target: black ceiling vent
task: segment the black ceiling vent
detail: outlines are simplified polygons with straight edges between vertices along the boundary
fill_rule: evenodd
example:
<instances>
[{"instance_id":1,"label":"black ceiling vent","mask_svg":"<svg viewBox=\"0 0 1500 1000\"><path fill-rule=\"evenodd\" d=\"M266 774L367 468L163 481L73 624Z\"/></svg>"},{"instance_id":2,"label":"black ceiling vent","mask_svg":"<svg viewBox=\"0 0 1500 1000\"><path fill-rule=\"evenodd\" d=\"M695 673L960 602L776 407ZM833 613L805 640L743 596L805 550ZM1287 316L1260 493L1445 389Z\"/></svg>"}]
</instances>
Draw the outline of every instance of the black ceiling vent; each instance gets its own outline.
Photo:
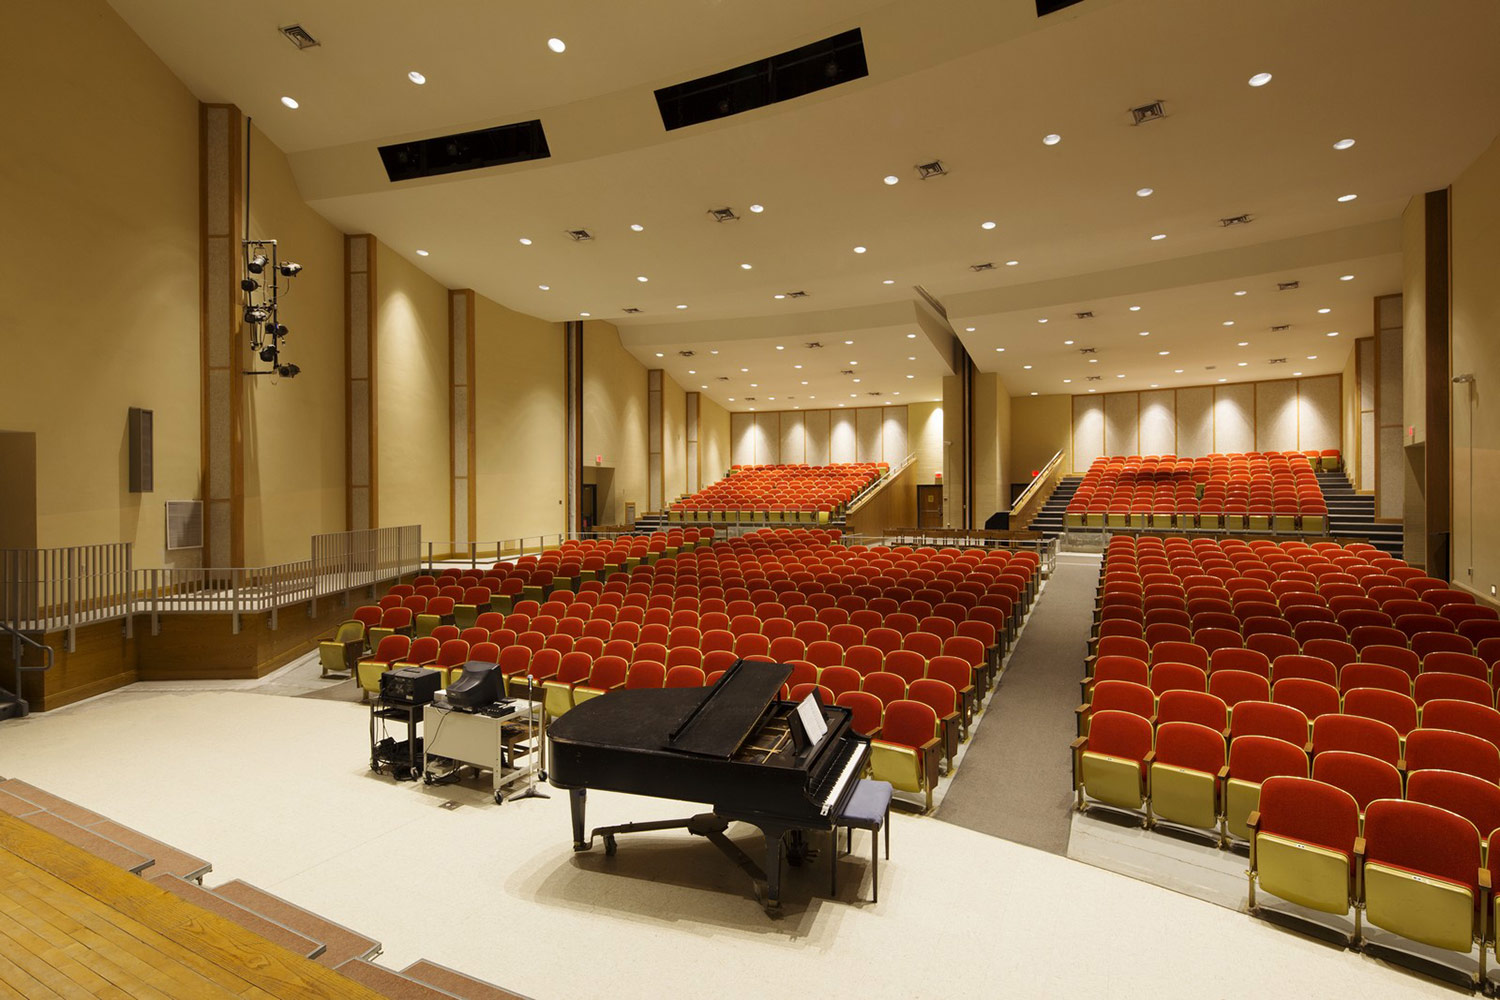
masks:
<instances>
[{"instance_id":1,"label":"black ceiling vent","mask_svg":"<svg viewBox=\"0 0 1500 1000\"><path fill-rule=\"evenodd\" d=\"M320 46L321 43L299 24L291 24L279 28L280 32L287 38L300 50Z\"/></svg>"},{"instance_id":2,"label":"black ceiling vent","mask_svg":"<svg viewBox=\"0 0 1500 1000\"><path fill-rule=\"evenodd\" d=\"M629 314L638 314L643 311L637 307L623 307L622 312Z\"/></svg>"},{"instance_id":3,"label":"black ceiling vent","mask_svg":"<svg viewBox=\"0 0 1500 1000\"><path fill-rule=\"evenodd\" d=\"M1234 216L1221 218L1219 221L1222 227L1226 227L1249 224L1254 218L1249 214L1243 214Z\"/></svg>"},{"instance_id":4,"label":"black ceiling vent","mask_svg":"<svg viewBox=\"0 0 1500 1000\"><path fill-rule=\"evenodd\" d=\"M1280 325L1274 325L1270 328L1272 332L1283 332L1291 329L1291 324L1282 324Z\"/></svg>"},{"instance_id":5,"label":"black ceiling vent","mask_svg":"<svg viewBox=\"0 0 1500 1000\"><path fill-rule=\"evenodd\" d=\"M1130 109L1134 125L1140 125L1151 121L1160 120L1166 118L1163 102L1158 100Z\"/></svg>"},{"instance_id":6,"label":"black ceiling vent","mask_svg":"<svg viewBox=\"0 0 1500 1000\"><path fill-rule=\"evenodd\" d=\"M1278 282L1277 286L1279 291L1297 290L1300 286L1300 282L1297 280L1290 280L1292 281Z\"/></svg>"},{"instance_id":7,"label":"black ceiling vent","mask_svg":"<svg viewBox=\"0 0 1500 1000\"><path fill-rule=\"evenodd\" d=\"M968 265L973 272L980 272L988 270L994 270L995 266L993 262L984 262L984 263Z\"/></svg>"},{"instance_id":8,"label":"black ceiling vent","mask_svg":"<svg viewBox=\"0 0 1500 1000\"><path fill-rule=\"evenodd\" d=\"M808 94L869 75L860 29L856 28L786 52L694 80L654 91L664 127L667 131L715 120Z\"/></svg>"},{"instance_id":9,"label":"black ceiling vent","mask_svg":"<svg viewBox=\"0 0 1500 1000\"><path fill-rule=\"evenodd\" d=\"M1093 311L1081 311L1075 313L1075 317L1079 320L1092 318L1094 317Z\"/></svg>"},{"instance_id":10,"label":"black ceiling vent","mask_svg":"<svg viewBox=\"0 0 1500 1000\"><path fill-rule=\"evenodd\" d=\"M1037 17L1042 17L1055 12L1074 5L1083 0L1036 0Z\"/></svg>"},{"instance_id":11,"label":"black ceiling vent","mask_svg":"<svg viewBox=\"0 0 1500 1000\"><path fill-rule=\"evenodd\" d=\"M550 151L540 119L480 130L383 146L379 151L389 178L393 182L465 171L550 157Z\"/></svg>"}]
</instances>

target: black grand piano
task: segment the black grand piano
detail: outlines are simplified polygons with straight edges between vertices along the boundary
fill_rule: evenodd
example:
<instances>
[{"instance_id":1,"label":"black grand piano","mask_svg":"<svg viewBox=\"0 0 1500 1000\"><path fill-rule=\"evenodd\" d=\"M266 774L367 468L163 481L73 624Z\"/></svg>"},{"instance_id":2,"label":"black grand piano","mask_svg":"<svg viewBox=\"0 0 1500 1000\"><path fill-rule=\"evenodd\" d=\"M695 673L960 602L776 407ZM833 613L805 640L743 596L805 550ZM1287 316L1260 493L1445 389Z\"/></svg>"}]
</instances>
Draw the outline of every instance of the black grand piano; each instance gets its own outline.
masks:
<instances>
[{"instance_id":1,"label":"black grand piano","mask_svg":"<svg viewBox=\"0 0 1500 1000\"><path fill-rule=\"evenodd\" d=\"M713 687L616 691L581 703L548 727L548 781L570 792L574 850L586 851L602 836L607 854L614 854L617 834L679 828L706 837L754 878L768 883L767 907L779 907L782 848L793 865L809 857L806 830L830 830L853 791L869 754L869 739L851 729L851 712L843 707L817 705L827 732L813 740L795 703L777 699L792 669L787 665L738 660ZM712 804L712 811L684 819L628 824L585 832L585 794L591 788ZM723 833L733 820L758 826L765 838L765 869L759 867Z\"/></svg>"}]
</instances>

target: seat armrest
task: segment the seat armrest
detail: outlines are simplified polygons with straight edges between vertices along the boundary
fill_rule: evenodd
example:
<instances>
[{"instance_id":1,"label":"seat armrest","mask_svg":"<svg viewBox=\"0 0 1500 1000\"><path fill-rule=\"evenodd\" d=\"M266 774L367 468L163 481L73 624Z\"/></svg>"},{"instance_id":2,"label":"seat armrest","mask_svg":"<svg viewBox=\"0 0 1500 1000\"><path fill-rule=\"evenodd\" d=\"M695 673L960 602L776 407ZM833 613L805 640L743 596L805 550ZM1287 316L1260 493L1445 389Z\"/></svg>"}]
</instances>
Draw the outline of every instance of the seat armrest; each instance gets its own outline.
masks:
<instances>
[{"instance_id":1,"label":"seat armrest","mask_svg":"<svg viewBox=\"0 0 1500 1000\"><path fill-rule=\"evenodd\" d=\"M1075 753L1085 750L1088 742L1087 737L1078 737L1071 743L1070 747Z\"/></svg>"},{"instance_id":2,"label":"seat armrest","mask_svg":"<svg viewBox=\"0 0 1500 1000\"><path fill-rule=\"evenodd\" d=\"M1403 774L1407 773L1407 766L1404 758L1399 758L1396 764L1397 770Z\"/></svg>"},{"instance_id":3,"label":"seat armrest","mask_svg":"<svg viewBox=\"0 0 1500 1000\"><path fill-rule=\"evenodd\" d=\"M1360 836L1355 838L1353 846L1353 852L1356 858L1363 859L1366 852L1366 842L1364 836Z\"/></svg>"},{"instance_id":4,"label":"seat armrest","mask_svg":"<svg viewBox=\"0 0 1500 1000\"><path fill-rule=\"evenodd\" d=\"M1156 751L1153 749L1144 756L1142 762L1149 767L1149 766L1155 762L1156 756Z\"/></svg>"},{"instance_id":5,"label":"seat armrest","mask_svg":"<svg viewBox=\"0 0 1500 1000\"><path fill-rule=\"evenodd\" d=\"M1248 815L1246 821L1247 828L1253 833L1258 831L1260 820L1260 814L1258 810L1252 810Z\"/></svg>"},{"instance_id":6,"label":"seat armrest","mask_svg":"<svg viewBox=\"0 0 1500 1000\"><path fill-rule=\"evenodd\" d=\"M1486 868L1481 866L1478 870L1477 886L1484 892L1488 892L1492 889L1490 871Z\"/></svg>"}]
</instances>

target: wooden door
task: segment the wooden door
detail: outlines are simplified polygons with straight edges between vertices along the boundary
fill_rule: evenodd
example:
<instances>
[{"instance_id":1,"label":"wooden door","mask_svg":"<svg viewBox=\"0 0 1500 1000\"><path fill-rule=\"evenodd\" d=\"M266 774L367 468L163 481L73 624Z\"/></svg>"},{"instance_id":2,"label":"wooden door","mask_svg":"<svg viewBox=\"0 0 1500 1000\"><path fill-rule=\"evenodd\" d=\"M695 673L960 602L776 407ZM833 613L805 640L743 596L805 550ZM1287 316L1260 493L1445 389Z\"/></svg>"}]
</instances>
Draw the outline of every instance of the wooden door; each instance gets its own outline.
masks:
<instances>
[{"instance_id":1,"label":"wooden door","mask_svg":"<svg viewBox=\"0 0 1500 1000\"><path fill-rule=\"evenodd\" d=\"M917 485L917 528L941 528L944 524L943 497L943 487L939 485Z\"/></svg>"}]
</instances>

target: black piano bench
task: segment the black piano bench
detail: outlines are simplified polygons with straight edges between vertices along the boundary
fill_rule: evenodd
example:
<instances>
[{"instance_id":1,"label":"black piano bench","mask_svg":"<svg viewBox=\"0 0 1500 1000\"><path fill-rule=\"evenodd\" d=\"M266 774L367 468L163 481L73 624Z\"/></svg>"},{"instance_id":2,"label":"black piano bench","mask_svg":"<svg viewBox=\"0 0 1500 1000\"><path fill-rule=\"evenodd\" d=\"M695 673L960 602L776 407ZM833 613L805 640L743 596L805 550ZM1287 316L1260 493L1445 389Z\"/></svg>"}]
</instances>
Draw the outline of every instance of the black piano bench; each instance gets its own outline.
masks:
<instances>
[{"instance_id":1,"label":"black piano bench","mask_svg":"<svg viewBox=\"0 0 1500 1000\"><path fill-rule=\"evenodd\" d=\"M885 857L889 859L890 833L888 820L893 792L892 785L885 781L860 779L842 812L833 820L831 862L831 895L837 894L837 870L839 855L837 836L840 826L846 830L845 855L852 849L852 831L857 828L871 832L873 902L878 902L879 838L883 827L885 836Z\"/></svg>"}]
</instances>

